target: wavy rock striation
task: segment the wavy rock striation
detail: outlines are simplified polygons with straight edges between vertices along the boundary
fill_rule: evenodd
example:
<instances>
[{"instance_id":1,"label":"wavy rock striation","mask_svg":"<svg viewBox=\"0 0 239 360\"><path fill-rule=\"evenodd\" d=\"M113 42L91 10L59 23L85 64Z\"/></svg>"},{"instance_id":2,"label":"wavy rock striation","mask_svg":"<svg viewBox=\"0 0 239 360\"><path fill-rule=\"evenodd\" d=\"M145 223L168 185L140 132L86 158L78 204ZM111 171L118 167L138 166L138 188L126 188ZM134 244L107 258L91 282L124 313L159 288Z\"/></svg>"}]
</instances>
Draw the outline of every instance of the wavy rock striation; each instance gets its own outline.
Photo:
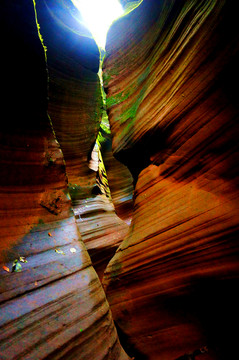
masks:
<instances>
[{"instance_id":1,"label":"wavy rock striation","mask_svg":"<svg viewBox=\"0 0 239 360\"><path fill-rule=\"evenodd\" d=\"M0 162L1 166L0 191L0 237L0 358L4 360L41 359L128 359L119 342L116 330L113 323L111 313L98 277L93 269L90 258L80 237L71 206L67 188L65 167L61 150L54 136L47 113L47 77L45 57L42 45L38 37L33 2L27 0L6 2L1 5L1 21L2 45L5 52L1 62L4 70L2 75L3 97L6 117L1 126Z\"/></svg>"},{"instance_id":2,"label":"wavy rock striation","mask_svg":"<svg viewBox=\"0 0 239 360\"><path fill-rule=\"evenodd\" d=\"M238 297L236 290L238 279L238 204L238 134L238 103L235 93L238 81L238 37L236 3L227 1L161 1L145 0L136 10L114 24L108 34L107 45L107 55L104 65L104 84L107 94L107 105L113 140L113 151L118 160L128 166L136 182L133 216L130 232L107 267L103 281L115 320L130 354L141 359L159 359L168 360L192 358L192 354L200 353L198 359L228 359L237 357L237 345L234 329L238 321ZM199 349L204 345L208 345L208 352L201 353Z\"/></svg>"},{"instance_id":3,"label":"wavy rock striation","mask_svg":"<svg viewBox=\"0 0 239 360\"><path fill-rule=\"evenodd\" d=\"M115 158L112 153L112 141L111 134L104 134L101 130L102 134L101 152L105 167L111 196L115 209L116 214L129 225L132 217L133 201L133 179L130 172L126 166L117 160Z\"/></svg>"},{"instance_id":4,"label":"wavy rock striation","mask_svg":"<svg viewBox=\"0 0 239 360\"><path fill-rule=\"evenodd\" d=\"M70 0L65 2L49 0L45 1L37 1L37 13L41 31L47 50L47 60L49 76L49 112L56 136L63 152L66 163L66 169L69 182L69 188L73 203L73 209L76 215L82 210L81 202L85 204L92 199L92 195L96 182L97 173L89 168L89 162L95 141L97 137L101 119L103 105L100 81L97 73L99 68L99 49L86 28L81 23L81 16L73 6ZM96 247L95 252L100 246L101 252L101 272L113 254L107 250L105 255L104 250L108 245L108 240L103 248L101 238L98 245L93 242ZM111 223L111 229L113 233L119 232L118 224L121 220L109 213L105 210L109 217L106 221ZM99 232L93 216L90 221L91 233L92 238L97 238L93 231ZM120 244L112 234L110 244L112 245L112 238L116 241L115 245L112 249L116 250L116 245ZM122 223L123 229L121 240L125 234L125 227ZM88 236L83 236L83 240L88 240ZM113 217L116 222L114 230ZM81 225L80 229L86 234ZM119 163L120 169L124 166ZM93 262L95 266L95 256Z\"/></svg>"},{"instance_id":5,"label":"wavy rock striation","mask_svg":"<svg viewBox=\"0 0 239 360\"><path fill-rule=\"evenodd\" d=\"M100 125L102 110L102 98L99 78L97 74L99 67L99 50L91 35L81 22L81 16L72 4L70 0L64 2L57 0L36 1L37 6L38 20L40 24L41 31L47 50L47 57L49 77L49 106L48 110L51 118L56 136L59 142L64 155L69 183L84 187L91 187L95 181L95 173L88 168L88 158L93 147Z\"/></svg>"},{"instance_id":6,"label":"wavy rock striation","mask_svg":"<svg viewBox=\"0 0 239 360\"><path fill-rule=\"evenodd\" d=\"M104 194L78 201L77 200L75 209L76 217L82 239L84 242L91 258L94 267L99 276L100 279L102 279L104 271L111 258L112 258L120 244L127 234L129 229L128 225L116 215L114 206L110 200Z\"/></svg>"}]
</instances>

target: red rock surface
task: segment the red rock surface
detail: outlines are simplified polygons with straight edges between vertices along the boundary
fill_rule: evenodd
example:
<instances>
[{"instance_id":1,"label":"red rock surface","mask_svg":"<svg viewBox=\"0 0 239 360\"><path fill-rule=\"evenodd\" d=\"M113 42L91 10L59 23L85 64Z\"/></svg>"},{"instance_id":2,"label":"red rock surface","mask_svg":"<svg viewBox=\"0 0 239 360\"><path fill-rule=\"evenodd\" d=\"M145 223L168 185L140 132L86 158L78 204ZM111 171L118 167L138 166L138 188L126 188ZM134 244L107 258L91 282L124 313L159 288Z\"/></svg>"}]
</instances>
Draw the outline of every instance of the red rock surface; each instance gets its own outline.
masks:
<instances>
[{"instance_id":1,"label":"red rock surface","mask_svg":"<svg viewBox=\"0 0 239 360\"><path fill-rule=\"evenodd\" d=\"M107 103L113 137L113 151L116 158L130 168L135 184L133 218L129 233L108 266L103 281L122 343L129 354L136 359L183 360L225 360L237 358L238 284L238 102L236 91L238 80L238 48L239 40L236 2L213 0L167 1L145 0L136 10L114 24L108 35L107 55L104 67L104 85L108 96ZM2 114L0 150L1 175L0 182L0 356L3 360L38 359L104 359L119 360L128 358L120 346L106 298L87 251L87 246L101 278L106 263L127 231L127 226L115 216L112 204L101 195L93 198L91 192L96 173L89 171L87 162L97 134L102 107L97 75L99 56L95 43L78 33L86 30L75 23L70 1L36 1L41 30L47 49L48 75L42 45L38 38L32 1L14 1L1 3L0 19L2 39ZM116 209L126 221L124 199L130 187L126 169L113 164L110 152L102 150ZM64 154L69 181L82 189L75 193L74 205L80 216L77 221L86 245L82 242L72 210L67 188ZM28 262L19 262L22 272L11 272L14 260L24 256ZM56 141L47 112L47 96L49 95L49 110L60 145ZM208 352L200 354L200 347L207 345ZM47 78L49 74L49 90L47 94Z\"/></svg>"},{"instance_id":2,"label":"red rock surface","mask_svg":"<svg viewBox=\"0 0 239 360\"><path fill-rule=\"evenodd\" d=\"M107 94L108 113L113 137L113 152L118 159L128 166L136 182L133 216L129 234L107 267L103 281L112 311L126 349L137 359L170 360L190 358L185 356L204 346L208 345L208 353L198 355L195 359L232 359L238 356L236 336L234 330L238 321L238 297L236 289L238 282L238 207L238 153L238 103L235 93L238 81L238 37L236 3L227 1L161 1L145 0L136 10L114 24L108 35L107 56L104 65L104 82Z\"/></svg>"},{"instance_id":3,"label":"red rock surface","mask_svg":"<svg viewBox=\"0 0 239 360\"><path fill-rule=\"evenodd\" d=\"M65 167L61 150L54 137L47 111L47 77L45 57L42 45L38 37L33 1L12 1L1 4L1 32L3 36L1 44L4 50L4 56L1 63L4 70L1 83L4 90L1 95L5 109L6 117L1 125L0 162L1 166L0 193L0 356L2 360L51 359L129 359L120 345L109 307L103 290L81 238L75 221L67 188ZM12 263L21 257L23 262L18 261L17 268L20 272L12 271Z\"/></svg>"},{"instance_id":4,"label":"red rock surface","mask_svg":"<svg viewBox=\"0 0 239 360\"><path fill-rule=\"evenodd\" d=\"M127 167L116 159L113 155L112 150L112 143L111 134L109 135L105 134L104 137L104 141L101 146L101 151L107 175L108 182L112 201L114 205L116 214L128 224L130 224L132 216L133 202L133 179L131 174Z\"/></svg>"},{"instance_id":5,"label":"red rock surface","mask_svg":"<svg viewBox=\"0 0 239 360\"><path fill-rule=\"evenodd\" d=\"M75 212L78 226L83 240L90 255L94 267L99 276L100 279L102 279L104 271L108 263L115 253L117 249L128 232L129 226L116 215L112 201L103 194L81 200L75 202Z\"/></svg>"}]
</instances>

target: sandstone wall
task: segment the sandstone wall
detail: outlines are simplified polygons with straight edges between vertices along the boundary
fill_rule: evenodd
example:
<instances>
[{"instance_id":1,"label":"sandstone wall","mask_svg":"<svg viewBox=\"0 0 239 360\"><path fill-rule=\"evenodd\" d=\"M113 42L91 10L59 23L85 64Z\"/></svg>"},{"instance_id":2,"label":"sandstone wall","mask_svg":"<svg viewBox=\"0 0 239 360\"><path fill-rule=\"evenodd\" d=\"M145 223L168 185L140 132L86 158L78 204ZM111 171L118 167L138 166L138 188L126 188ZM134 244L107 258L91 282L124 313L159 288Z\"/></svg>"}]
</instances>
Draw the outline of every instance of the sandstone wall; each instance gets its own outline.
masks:
<instances>
[{"instance_id":1,"label":"sandstone wall","mask_svg":"<svg viewBox=\"0 0 239 360\"><path fill-rule=\"evenodd\" d=\"M229 359L237 356L237 342L234 331L238 318L236 287L238 282L238 131L238 102L235 90L238 82L238 35L236 2L226 1L164 1L144 0L140 6L126 17L117 21L110 30L107 41L107 55L104 65L104 85L106 89L108 111L112 134L114 155L129 168L136 182L133 216L130 232L107 267L103 281L114 317L131 355L143 359L173 360L207 345L209 352L200 355L198 359Z\"/></svg>"},{"instance_id":2,"label":"sandstone wall","mask_svg":"<svg viewBox=\"0 0 239 360\"><path fill-rule=\"evenodd\" d=\"M48 110L51 118L56 136L63 151L69 183L84 187L92 187L95 181L95 173L88 168L88 158L97 136L100 125L103 102L101 96L100 81L97 74L99 67L100 56L98 48L90 33L82 23L80 13L75 9L70 0L64 2L57 0L36 1L37 7L38 19L45 45L47 48L47 56L49 79L49 106Z\"/></svg>"},{"instance_id":3,"label":"sandstone wall","mask_svg":"<svg viewBox=\"0 0 239 360\"><path fill-rule=\"evenodd\" d=\"M47 110L47 81L46 60L42 44L38 36L33 2L29 0L3 1L0 7L1 20L2 48L4 52L1 63L2 69L2 112L0 152L1 175L0 182L0 358L4 360L49 359L128 359L120 345L106 298L98 277L93 269L90 258L82 241L75 221L67 188L65 165L60 147L54 136Z\"/></svg>"}]
</instances>

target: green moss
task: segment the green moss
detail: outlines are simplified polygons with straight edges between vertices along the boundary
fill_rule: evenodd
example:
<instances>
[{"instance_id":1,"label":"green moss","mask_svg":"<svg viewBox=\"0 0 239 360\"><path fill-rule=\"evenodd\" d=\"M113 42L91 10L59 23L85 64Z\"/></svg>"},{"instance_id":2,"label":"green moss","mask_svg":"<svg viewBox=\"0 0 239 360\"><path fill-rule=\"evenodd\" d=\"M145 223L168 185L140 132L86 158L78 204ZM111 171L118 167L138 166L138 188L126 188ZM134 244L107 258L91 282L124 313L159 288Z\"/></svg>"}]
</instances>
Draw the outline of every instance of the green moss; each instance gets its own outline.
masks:
<instances>
[{"instance_id":1,"label":"green moss","mask_svg":"<svg viewBox=\"0 0 239 360\"><path fill-rule=\"evenodd\" d=\"M101 147L101 146L106 140L104 136L101 131L99 131L96 141L99 147L100 149Z\"/></svg>"},{"instance_id":2,"label":"green moss","mask_svg":"<svg viewBox=\"0 0 239 360\"><path fill-rule=\"evenodd\" d=\"M111 108L110 107L121 103L128 99L133 93L135 89L135 87L133 86L129 88L128 87L127 91L121 92L111 97L106 98L106 102L107 108Z\"/></svg>"},{"instance_id":3,"label":"green moss","mask_svg":"<svg viewBox=\"0 0 239 360\"><path fill-rule=\"evenodd\" d=\"M98 80L97 83L96 87L93 101L95 100L94 106L94 110L92 112L92 119L93 121L98 131L100 127L100 118L101 120L104 104L104 103L102 95L102 91L101 87L100 80L96 79Z\"/></svg>"},{"instance_id":4,"label":"green moss","mask_svg":"<svg viewBox=\"0 0 239 360\"><path fill-rule=\"evenodd\" d=\"M150 66L148 66L145 71L141 74L137 80L137 84L139 85L146 80L147 80L148 77L151 69Z\"/></svg>"},{"instance_id":5,"label":"green moss","mask_svg":"<svg viewBox=\"0 0 239 360\"><path fill-rule=\"evenodd\" d=\"M98 172L99 178L100 180L98 184L100 188L102 193L104 193L107 197L111 199L111 195L109 186L108 182L107 175L103 160L100 148L99 150L99 161L98 166L99 164Z\"/></svg>"},{"instance_id":6,"label":"green moss","mask_svg":"<svg viewBox=\"0 0 239 360\"><path fill-rule=\"evenodd\" d=\"M110 107L118 104L125 100L123 93L124 92L121 92L111 97L106 98L106 102L107 108L111 108Z\"/></svg>"},{"instance_id":7,"label":"green moss","mask_svg":"<svg viewBox=\"0 0 239 360\"><path fill-rule=\"evenodd\" d=\"M137 8L143 1L144 0L139 0L137 1L132 1L127 3L125 9L124 15L123 16L127 15L129 13Z\"/></svg>"},{"instance_id":8,"label":"green moss","mask_svg":"<svg viewBox=\"0 0 239 360\"><path fill-rule=\"evenodd\" d=\"M141 90L139 95L137 98L130 107L127 107L121 114L121 115L115 120L120 122L120 124L125 124L128 122L126 129L128 132L132 126L135 120L138 109L145 95L145 93L147 89L147 85L145 85Z\"/></svg>"},{"instance_id":9,"label":"green moss","mask_svg":"<svg viewBox=\"0 0 239 360\"><path fill-rule=\"evenodd\" d=\"M105 110L103 112L102 119L100 127L106 134L110 134L111 133L110 128L108 117L108 116Z\"/></svg>"},{"instance_id":10,"label":"green moss","mask_svg":"<svg viewBox=\"0 0 239 360\"><path fill-rule=\"evenodd\" d=\"M114 68L103 72L103 83L104 87L108 87L109 83L109 82L114 76L118 76L119 75L119 71L116 67Z\"/></svg>"},{"instance_id":11,"label":"green moss","mask_svg":"<svg viewBox=\"0 0 239 360\"><path fill-rule=\"evenodd\" d=\"M111 78L110 74L109 74L105 72L103 72L103 83L104 87L108 87L109 82L111 79Z\"/></svg>"},{"instance_id":12,"label":"green moss","mask_svg":"<svg viewBox=\"0 0 239 360\"><path fill-rule=\"evenodd\" d=\"M40 40L42 44L44 50L45 56L46 62L47 60L47 55L46 57L47 48L44 44L43 38L40 31L40 25L39 25L37 17L36 2L35 0L31 0L33 1L34 10L35 14L35 18L38 34Z\"/></svg>"},{"instance_id":13,"label":"green moss","mask_svg":"<svg viewBox=\"0 0 239 360\"><path fill-rule=\"evenodd\" d=\"M118 76L119 74L119 70L115 67L116 68L112 68L110 71L110 75L113 76Z\"/></svg>"}]
</instances>

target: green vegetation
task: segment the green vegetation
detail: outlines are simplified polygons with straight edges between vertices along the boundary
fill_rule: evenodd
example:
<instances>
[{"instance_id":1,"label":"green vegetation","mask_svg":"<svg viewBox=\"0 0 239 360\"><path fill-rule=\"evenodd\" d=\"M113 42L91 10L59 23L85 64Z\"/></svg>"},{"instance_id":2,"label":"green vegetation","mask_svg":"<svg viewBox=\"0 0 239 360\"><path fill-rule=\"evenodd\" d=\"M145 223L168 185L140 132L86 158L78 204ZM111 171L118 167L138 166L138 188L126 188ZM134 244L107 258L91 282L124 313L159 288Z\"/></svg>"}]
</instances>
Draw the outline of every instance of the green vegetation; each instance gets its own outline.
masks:
<instances>
[{"instance_id":1,"label":"green vegetation","mask_svg":"<svg viewBox=\"0 0 239 360\"><path fill-rule=\"evenodd\" d=\"M143 1L144 0L140 0L136 1L132 1L127 3L125 7L125 11L123 15L124 16L128 14L132 11L136 9Z\"/></svg>"},{"instance_id":2,"label":"green vegetation","mask_svg":"<svg viewBox=\"0 0 239 360\"><path fill-rule=\"evenodd\" d=\"M33 1L34 10L35 14L36 27L37 26L38 35L43 47L45 55L45 59L47 62L47 55L46 57L47 48L44 44L43 38L40 31L40 25L39 25L37 17L36 2L35 0L31 0Z\"/></svg>"},{"instance_id":3,"label":"green vegetation","mask_svg":"<svg viewBox=\"0 0 239 360\"><path fill-rule=\"evenodd\" d=\"M106 102L107 108L110 108L111 106L119 104L124 101L129 97L132 92L132 91L128 90L127 92L121 92L117 94L114 96L106 98Z\"/></svg>"},{"instance_id":4,"label":"green vegetation","mask_svg":"<svg viewBox=\"0 0 239 360\"><path fill-rule=\"evenodd\" d=\"M102 119L100 127L106 134L110 134L111 133L110 128L107 112L104 109L103 112Z\"/></svg>"}]
</instances>

